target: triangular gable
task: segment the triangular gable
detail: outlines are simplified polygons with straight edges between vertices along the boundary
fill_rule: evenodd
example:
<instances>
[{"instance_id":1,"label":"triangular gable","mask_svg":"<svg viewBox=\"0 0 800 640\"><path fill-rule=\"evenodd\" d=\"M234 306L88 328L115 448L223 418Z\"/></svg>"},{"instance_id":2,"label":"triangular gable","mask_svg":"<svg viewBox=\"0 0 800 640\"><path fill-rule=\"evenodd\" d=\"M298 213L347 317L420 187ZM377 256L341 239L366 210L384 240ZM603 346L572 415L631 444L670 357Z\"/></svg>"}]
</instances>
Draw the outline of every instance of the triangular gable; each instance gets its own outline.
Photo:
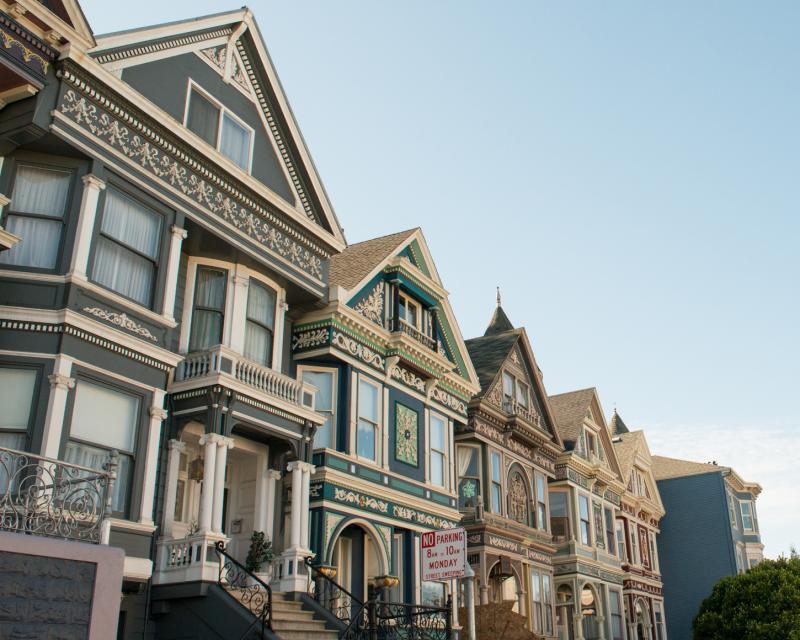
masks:
<instances>
[{"instance_id":1,"label":"triangular gable","mask_svg":"<svg viewBox=\"0 0 800 640\"><path fill-rule=\"evenodd\" d=\"M24 20L32 23L47 30L46 39L58 46L64 40L81 48L87 48L95 45L95 39L91 28L77 0L22 0L21 2L13 3L12 6L18 5Z\"/></svg>"},{"instance_id":2,"label":"triangular gable","mask_svg":"<svg viewBox=\"0 0 800 640\"><path fill-rule=\"evenodd\" d=\"M421 280L429 279L444 293L437 306L441 341L446 355L455 364L457 374L474 387L479 388L478 379L469 357L458 325L421 229L416 229L385 236L349 247L333 258L331 268L331 286L342 286L350 292L346 299L348 306L355 308L369 295L373 293L379 274L398 256L406 257L412 253L425 264L427 273L410 261L412 268L420 271Z\"/></svg>"},{"instance_id":3,"label":"triangular gable","mask_svg":"<svg viewBox=\"0 0 800 640\"><path fill-rule=\"evenodd\" d=\"M607 466L621 479L621 471L619 462L611 440L609 428L605 420L604 413L596 389L593 389L591 401L588 408L591 409L594 421L600 428L600 443L602 444Z\"/></svg>"},{"instance_id":4,"label":"triangular gable","mask_svg":"<svg viewBox=\"0 0 800 640\"><path fill-rule=\"evenodd\" d=\"M249 8L200 18L100 36L90 54L106 68L134 86L145 98L155 103L182 124L188 85L185 79L174 89L181 94L164 97L149 95L136 86L138 67L140 76L147 78L153 65L167 65L169 60L184 56L201 61L218 75L225 86L232 87L246 99L260 124L245 123L267 142L259 150L258 159L263 168L258 172L254 166L253 177L288 204L295 211L343 242L344 236L285 96L257 25Z\"/></svg>"},{"instance_id":5,"label":"triangular gable","mask_svg":"<svg viewBox=\"0 0 800 640\"><path fill-rule=\"evenodd\" d=\"M650 495L649 499L657 505L662 512L664 508L660 496L652 467L652 456L643 431L639 430L625 433L614 439L615 448L624 447L619 457L622 479L627 488L630 484L634 468L642 475Z\"/></svg>"},{"instance_id":6,"label":"triangular gable","mask_svg":"<svg viewBox=\"0 0 800 640\"><path fill-rule=\"evenodd\" d=\"M407 258L410 262L426 275L430 277L431 272L423 256L421 249L417 240L412 240L403 250L398 253L399 256Z\"/></svg>"}]
</instances>

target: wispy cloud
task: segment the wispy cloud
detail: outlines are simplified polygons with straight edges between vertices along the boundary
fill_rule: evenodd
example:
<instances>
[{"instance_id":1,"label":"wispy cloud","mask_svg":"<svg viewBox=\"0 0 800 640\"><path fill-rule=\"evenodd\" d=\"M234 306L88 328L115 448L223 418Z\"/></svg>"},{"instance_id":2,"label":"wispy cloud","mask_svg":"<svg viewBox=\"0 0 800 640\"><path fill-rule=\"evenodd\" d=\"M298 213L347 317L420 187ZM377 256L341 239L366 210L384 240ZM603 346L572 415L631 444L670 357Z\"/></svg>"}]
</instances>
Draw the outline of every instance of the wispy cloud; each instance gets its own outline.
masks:
<instances>
[{"instance_id":1,"label":"wispy cloud","mask_svg":"<svg viewBox=\"0 0 800 640\"><path fill-rule=\"evenodd\" d=\"M800 548L800 489L798 483L798 468L800 464L800 427L770 427L748 426L732 427L708 424L658 424L645 427L651 453L703 462L715 461L721 465L732 467L745 480L759 483L763 490L757 502L757 510L762 541L765 545L765 555L772 557L789 552L791 545Z\"/></svg>"}]
</instances>

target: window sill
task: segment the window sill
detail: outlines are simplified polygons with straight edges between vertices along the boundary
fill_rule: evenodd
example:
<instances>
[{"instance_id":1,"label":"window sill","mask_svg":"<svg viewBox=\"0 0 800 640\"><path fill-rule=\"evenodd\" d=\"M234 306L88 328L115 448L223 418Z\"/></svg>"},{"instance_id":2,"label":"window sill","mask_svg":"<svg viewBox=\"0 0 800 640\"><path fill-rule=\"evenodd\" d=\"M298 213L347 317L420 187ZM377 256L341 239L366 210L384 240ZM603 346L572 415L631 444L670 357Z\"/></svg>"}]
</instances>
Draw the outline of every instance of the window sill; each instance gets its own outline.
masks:
<instances>
[{"instance_id":1,"label":"window sill","mask_svg":"<svg viewBox=\"0 0 800 640\"><path fill-rule=\"evenodd\" d=\"M114 303L125 308L150 321L170 328L174 328L178 326L178 322L163 315L159 314L144 306L130 300L112 290L97 284L76 274L72 273L67 275L66 282L72 282L97 294L106 297Z\"/></svg>"}]
</instances>

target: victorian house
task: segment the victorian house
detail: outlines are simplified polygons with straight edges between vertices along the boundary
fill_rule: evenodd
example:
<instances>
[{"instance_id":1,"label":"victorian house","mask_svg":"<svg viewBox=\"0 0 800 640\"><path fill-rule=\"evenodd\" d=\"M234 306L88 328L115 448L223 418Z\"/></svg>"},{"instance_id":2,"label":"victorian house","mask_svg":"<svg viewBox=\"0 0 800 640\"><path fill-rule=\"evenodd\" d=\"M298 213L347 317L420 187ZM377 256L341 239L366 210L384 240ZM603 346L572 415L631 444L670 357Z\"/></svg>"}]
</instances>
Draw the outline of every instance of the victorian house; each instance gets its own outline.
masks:
<instances>
[{"instance_id":1,"label":"victorian house","mask_svg":"<svg viewBox=\"0 0 800 640\"><path fill-rule=\"evenodd\" d=\"M691 640L692 624L703 600L709 596L715 584L722 578L745 572L763 560L763 549L756 510L756 501L761 492L760 484L744 480L734 469L713 462L702 463L654 455L652 459L652 470L666 513L661 522L661 531L657 543L663 582L667 628L670 640Z\"/></svg>"},{"instance_id":2,"label":"victorian house","mask_svg":"<svg viewBox=\"0 0 800 640\"><path fill-rule=\"evenodd\" d=\"M643 430L629 431L616 409L610 422L613 443L626 489L622 496L621 505L615 527L617 554L625 571L623 587L624 606L628 637L632 640L665 640L667 636L664 603L657 540L660 521L665 512L652 471L652 459Z\"/></svg>"},{"instance_id":3,"label":"victorian house","mask_svg":"<svg viewBox=\"0 0 800 640\"><path fill-rule=\"evenodd\" d=\"M420 536L427 531L452 528L458 525L456 461L452 435L466 424L468 400L480 387L436 267L420 229L414 229L350 245L330 260L330 295L325 305L302 316L293 326L292 350L300 379L317 389L316 409L326 420L313 435L313 473L310 486L310 547L317 563L357 600L364 600L371 584L391 585L393 601L443 605L454 585L420 580Z\"/></svg>"},{"instance_id":4,"label":"victorian house","mask_svg":"<svg viewBox=\"0 0 800 640\"><path fill-rule=\"evenodd\" d=\"M219 578L215 544L222 540L233 559L245 560L253 532L263 532L276 550L275 592L305 587L303 560L312 544L308 536L312 438L340 437L342 457L328 467L324 454L319 468L348 477L339 485L366 495L366 483L409 532L457 522L451 441L452 423L466 420L466 400L477 387L442 289L418 232L409 235L363 285L350 281L355 306L371 307L379 280L387 298L384 326L334 297L330 324L313 329L345 353L340 376L333 379L336 407L322 376L307 368L298 376L291 358L291 339L304 340L294 327L305 309L326 305L329 257L345 248L344 239L284 95L253 16L248 9L95 37L75 1L0 3L2 83L0 87L0 244L0 405L0 445L8 459L38 460L43 473L90 475L111 462L109 477L116 475L106 511L88 513L85 526L103 525L103 533L91 539L125 550L119 637L139 637L158 628L159 638L200 636L216 624L232 635L248 619L220 613L241 605L208 587ZM370 528L380 549L381 571L388 572L392 544L414 554L414 537L391 528ZM31 530L31 519L3 520L3 529L70 537L80 528L72 522L68 531ZM3 509L19 497L5 464ZM41 499L56 499L52 483L37 494ZM381 514L360 510L368 521L385 517ZM371 327L356 332L358 318Z\"/></svg>"},{"instance_id":5,"label":"victorian house","mask_svg":"<svg viewBox=\"0 0 800 640\"><path fill-rule=\"evenodd\" d=\"M499 304L483 336L467 340L467 346L482 388L469 404L469 419L456 430L456 454L459 507L467 533L469 562L476 574L476 591L480 604L505 601L514 602L512 610L528 618L528 628L540 637L556 638L554 583L552 558L555 550L551 528L548 483L555 479L555 462L563 450L538 366L524 328L515 329Z\"/></svg>"},{"instance_id":6,"label":"victorian house","mask_svg":"<svg viewBox=\"0 0 800 640\"><path fill-rule=\"evenodd\" d=\"M556 478L549 486L551 529L557 549L554 559L555 589L558 637L570 640L622 640L626 639L623 599L623 571L617 549L616 524L621 507L621 498L625 488L620 469L596 390L590 388L549 397L558 429L566 450L556 461Z\"/></svg>"}]
</instances>

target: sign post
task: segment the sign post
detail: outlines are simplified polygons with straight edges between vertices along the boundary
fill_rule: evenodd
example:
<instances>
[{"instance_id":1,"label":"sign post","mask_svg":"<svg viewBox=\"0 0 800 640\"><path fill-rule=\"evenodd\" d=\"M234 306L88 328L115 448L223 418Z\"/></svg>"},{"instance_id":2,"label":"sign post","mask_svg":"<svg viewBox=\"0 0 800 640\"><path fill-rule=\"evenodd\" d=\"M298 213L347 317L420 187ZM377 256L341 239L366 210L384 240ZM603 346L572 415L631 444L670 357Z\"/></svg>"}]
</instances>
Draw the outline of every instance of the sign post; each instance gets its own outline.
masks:
<instances>
[{"instance_id":1,"label":"sign post","mask_svg":"<svg viewBox=\"0 0 800 640\"><path fill-rule=\"evenodd\" d=\"M467 570L466 553L467 543L465 530L461 528L435 531L422 534L421 541L421 572L423 581L446 581L463 578ZM451 629L453 613L453 596L448 596L447 631ZM468 640L475 640L473 636Z\"/></svg>"}]
</instances>

